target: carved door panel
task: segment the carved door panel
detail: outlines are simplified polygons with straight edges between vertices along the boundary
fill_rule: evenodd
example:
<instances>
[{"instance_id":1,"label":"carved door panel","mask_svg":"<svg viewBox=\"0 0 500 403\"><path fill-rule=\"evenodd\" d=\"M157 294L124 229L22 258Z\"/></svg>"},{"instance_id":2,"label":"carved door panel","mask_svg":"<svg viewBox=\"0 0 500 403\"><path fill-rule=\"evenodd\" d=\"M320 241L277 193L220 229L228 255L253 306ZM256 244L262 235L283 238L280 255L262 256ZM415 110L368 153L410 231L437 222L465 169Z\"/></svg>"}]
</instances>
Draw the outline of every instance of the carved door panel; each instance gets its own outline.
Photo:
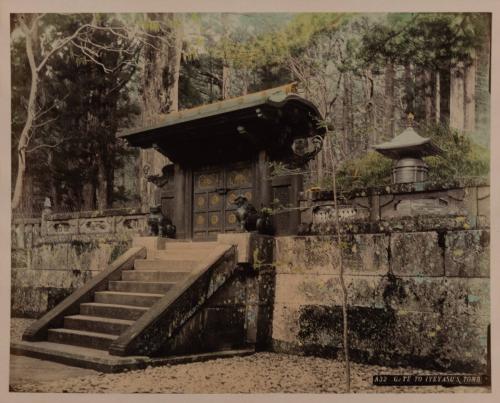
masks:
<instances>
[{"instance_id":1,"label":"carved door panel","mask_svg":"<svg viewBox=\"0 0 500 403\"><path fill-rule=\"evenodd\" d=\"M216 239L218 233L237 231L238 225L235 213L236 207L232 203L238 194L244 194L251 202L254 194L253 185L254 185L253 174L253 168L249 163L219 167L214 167L194 172L193 177L193 239L198 240Z\"/></svg>"}]
</instances>

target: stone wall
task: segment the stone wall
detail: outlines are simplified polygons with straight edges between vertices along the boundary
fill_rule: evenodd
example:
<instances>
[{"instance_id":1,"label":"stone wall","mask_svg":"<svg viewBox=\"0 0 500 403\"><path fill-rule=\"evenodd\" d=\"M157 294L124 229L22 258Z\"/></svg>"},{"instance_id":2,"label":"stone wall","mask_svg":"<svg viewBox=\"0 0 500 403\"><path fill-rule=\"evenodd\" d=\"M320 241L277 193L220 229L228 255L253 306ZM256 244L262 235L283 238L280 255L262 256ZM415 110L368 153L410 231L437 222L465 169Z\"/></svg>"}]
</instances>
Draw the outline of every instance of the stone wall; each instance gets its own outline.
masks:
<instances>
[{"instance_id":1,"label":"stone wall","mask_svg":"<svg viewBox=\"0 0 500 403\"><path fill-rule=\"evenodd\" d=\"M362 223L411 217L435 217L466 216L471 227L483 227L489 225L490 207L490 189L488 180L477 178L456 181L445 185L431 182L400 184L394 184L389 186L355 190L348 195L348 204L339 206L339 218L341 222ZM301 232L309 234L317 234L334 233L335 210L333 204L333 194L329 192L321 192L317 195L306 192L301 203Z\"/></svg>"},{"instance_id":2,"label":"stone wall","mask_svg":"<svg viewBox=\"0 0 500 403\"><path fill-rule=\"evenodd\" d=\"M339 256L342 251L348 294L351 349L353 360L390 365L409 365L460 370L485 370L487 362L487 331L489 323L489 232L487 228L471 229L471 222L465 217L396 219L365 226L350 227L350 234L345 234L339 249L333 235L280 237L276 239L276 288L272 332L273 348L277 351L305 354L335 355L341 346L342 325L341 294L339 279Z\"/></svg>"},{"instance_id":3,"label":"stone wall","mask_svg":"<svg viewBox=\"0 0 500 403\"><path fill-rule=\"evenodd\" d=\"M131 209L55 214L45 213L41 219L16 219L12 222L11 275L11 311L13 316L39 317L57 304L101 270L105 269L107 265L131 246L132 237L145 231L146 223L146 216L138 211Z\"/></svg>"}]
</instances>

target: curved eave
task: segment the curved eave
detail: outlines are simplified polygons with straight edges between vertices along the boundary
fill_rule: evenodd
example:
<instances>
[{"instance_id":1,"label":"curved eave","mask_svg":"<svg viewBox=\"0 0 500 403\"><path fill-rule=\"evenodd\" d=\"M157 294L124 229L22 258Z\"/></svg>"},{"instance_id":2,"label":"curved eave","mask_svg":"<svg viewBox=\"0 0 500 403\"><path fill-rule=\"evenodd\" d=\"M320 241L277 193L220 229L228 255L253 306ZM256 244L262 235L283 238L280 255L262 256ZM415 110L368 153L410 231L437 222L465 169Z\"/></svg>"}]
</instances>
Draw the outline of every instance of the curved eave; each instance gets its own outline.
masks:
<instances>
[{"instance_id":1,"label":"curved eave","mask_svg":"<svg viewBox=\"0 0 500 403\"><path fill-rule=\"evenodd\" d=\"M181 135L183 131L195 132L209 127L213 129L241 120L258 120L259 118L256 112L257 108L283 110L294 106L308 114L307 119L316 120L313 124L315 133L323 135L326 130L318 125L322 118L317 108L309 101L295 94L286 94L279 92L264 96L260 93L250 95L199 107L167 115L165 122L155 125L126 131L117 134L117 137L126 139L131 145L146 148L152 147L160 140L164 140L177 134Z\"/></svg>"},{"instance_id":2,"label":"curved eave","mask_svg":"<svg viewBox=\"0 0 500 403\"><path fill-rule=\"evenodd\" d=\"M412 156L419 157L423 157L441 154L442 150L434 144L432 143L430 139L425 139L425 141L413 144L408 144L403 147L397 147L389 145L379 145L374 147L375 150L385 156L394 159L399 159L403 157Z\"/></svg>"}]
</instances>

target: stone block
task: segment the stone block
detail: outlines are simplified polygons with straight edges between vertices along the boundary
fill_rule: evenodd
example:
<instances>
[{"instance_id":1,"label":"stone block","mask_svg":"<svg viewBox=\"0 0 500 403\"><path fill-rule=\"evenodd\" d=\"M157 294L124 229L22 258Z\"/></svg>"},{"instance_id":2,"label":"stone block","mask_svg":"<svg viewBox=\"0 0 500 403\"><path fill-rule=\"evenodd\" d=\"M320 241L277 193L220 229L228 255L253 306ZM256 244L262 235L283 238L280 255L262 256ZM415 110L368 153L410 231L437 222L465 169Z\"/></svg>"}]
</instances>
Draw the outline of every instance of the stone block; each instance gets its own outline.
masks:
<instances>
[{"instance_id":1,"label":"stone block","mask_svg":"<svg viewBox=\"0 0 500 403\"><path fill-rule=\"evenodd\" d=\"M55 236L62 235L73 235L78 234L79 224L77 219L69 219L67 220L60 220L48 221L46 222L47 234Z\"/></svg>"},{"instance_id":2,"label":"stone block","mask_svg":"<svg viewBox=\"0 0 500 403\"><path fill-rule=\"evenodd\" d=\"M477 192L477 207L478 211L477 212L478 216L484 216L489 218L490 216L490 188L488 187L478 187Z\"/></svg>"},{"instance_id":3,"label":"stone block","mask_svg":"<svg viewBox=\"0 0 500 403\"><path fill-rule=\"evenodd\" d=\"M488 216L482 216L482 215L477 217L477 228L480 229L489 229L490 227L490 217Z\"/></svg>"},{"instance_id":4,"label":"stone block","mask_svg":"<svg viewBox=\"0 0 500 403\"><path fill-rule=\"evenodd\" d=\"M246 280L243 274L238 273L230 279L222 286L217 291L210 300L209 304L211 307L231 305L244 305L246 300Z\"/></svg>"},{"instance_id":5,"label":"stone block","mask_svg":"<svg viewBox=\"0 0 500 403\"><path fill-rule=\"evenodd\" d=\"M132 242L132 246L134 247L138 246L142 246L146 248L148 251L151 250L158 250L165 249L165 245L167 241L167 239L166 238L158 237L147 236L145 237L139 236L137 237L133 237Z\"/></svg>"},{"instance_id":6,"label":"stone block","mask_svg":"<svg viewBox=\"0 0 500 403\"><path fill-rule=\"evenodd\" d=\"M104 234L113 233L115 229L114 226L114 217L100 217L98 218L80 218L78 221L78 227L79 233L84 234Z\"/></svg>"},{"instance_id":7,"label":"stone block","mask_svg":"<svg viewBox=\"0 0 500 403\"><path fill-rule=\"evenodd\" d=\"M243 233L230 233L218 234L217 238L218 244L235 245L237 248L238 263L245 263L252 264L255 268L259 267L260 265L272 263L273 259L274 239L272 236L258 234L254 232L247 232Z\"/></svg>"},{"instance_id":8,"label":"stone block","mask_svg":"<svg viewBox=\"0 0 500 403\"><path fill-rule=\"evenodd\" d=\"M274 267L269 267L266 269L260 269L258 273L257 278L259 290L259 304L264 305L270 306L274 303L276 283L276 275Z\"/></svg>"},{"instance_id":9,"label":"stone block","mask_svg":"<svg viewBox=\"0 0 500 403\"><path fill-rule=\"evenodd\" d=\"M48 305L48 293L46 289L29 287L12 287L11 292L11 310L12 316L29 317L38 318L47 311Z\"/></svg>"},{"instance_id":10,"label":"stone block","mask_svg":"<svg viewBox=\"0 0 500 403\"><path fill-rule=\"evenodd\" d=\"M102 242L96 240L88 242L74 240L69 244L68 253L68 261L67 268L71 270L104 270L107 266L111 250L110 244Z\"/></svg>"},{"instance_id":11,"label":"stone block","mask_svg":"<svg viewBox=\"0 0 500 403\"><path fill-rule=\"evenodd\" d=\"M26 249L12 249L11 252L11 267L14 268L28 268L31 262L28 260L30 259L30 255Z\"/></svg>"},{"instance_id":12,"label":"stone block","mask_svg":"<svg viewBox=\"0 0 500 403\"><path fill-rule=\"evenodd\" d=\"M463 314L474 316L489 316L490 310L490 283L489 279L483 278L446 278L446 291L442 309L443 314L447 316L455 316Z\"/></svg>"},{"instance_id":13,"label":"stone block","mask_svg":"<svg viewBox=\"0 0 500 403\"><path fill-rule=\"evenodd\" d=\"M148 228L147 221L147 215L144 214L142 215L116 216L115 219L115 230L117 234L128 233L132 234L136 234L147 233Z\"/></svg>"},{"instance_id":14,"label":"stone block","mask_svg":"<svg viewBox=\"0 0 500 403\"><path fill-rule=\"evenodd\" d=\"M336 243L336 238L331 236L303 236L299 237L276 237L276 267L278 273L328 274L339 273L339 249ZM342 252L344 268L344 272L348 274L371 275L382 275L387 273L389 268L388 251L389 237L383 234L357 234L353 236L345 236L342 240Z\"/></svg>"},{"instance_id":15,"label":"stone block","mask_svg":"<svg viewBox=\"0 0 500 403\"><path fill-rule=\"evenodd\" d=\"M480 315L447 316L437 312L398 311L385 307L351 307L348 312L350 347L363 361L372 363L431 367L460 371L484 371L486 362L487 318ZM277 304L274 311L273 330L273 340L288 343L292 346L298 347L301 352L322 351L327 353L342 347L342 307L316 304L298 306L282 304Z\"/></svg>"},{"instance_id":16,"label":"stone block","mask_svg":"<svg viewBox=\"0 0 500 403\"><path fill-rule=\"evenodd\" d=\"M62 243L58 244L43 244L34 248L33 251L32 263L32 267L36 269L45 269L49 270L54 269L67 268L69 263L68 259L68 255L70 246L68 243Z\"/></svg>"},{"instance_id":17,"label":"stone block","mask_svg":"<svg viewBox=\"0 0 500 403\"><path fill-rule=\"evenodd\" d=\"M275 303L291 305L306 305L310 304L327 305L341 305L342 299L340 280L338 275L318 275L314 274L304 275L288 274L277 274L276 279L276 288ZM382 276L366 276L366 277L346 275L344 278L346 285L349 305L361 306L384 307L384 281Z\"/></svg>"},{"instance_id":18,"label":"stone block","mask_svg":"<svg viewBox=\"0 0 500 403\"><path fill-rule=\"evenodd\" d=\"M389 241L389 236L382 234L357 234L351 239L347 239L343 241L344 248L342 249L343 255L344 272L349 274L370 275L383 275L387 273L389 269L388 251Z\"/></svg>"},{"instance_id":19,"label":"stone block","mask_svg":"<svg viewBox=\"0 0 500 403\"><path fill-rule=\"evenodd\" d=\"M12 275L12 288L21 287L46 288L48 287L57 288L63 288L74 289L83 285L91 276L89 271L56 270L40 270L18 269L13 269L11 273Z\"/></svg>"},{"instance_id":20,"label":"stone block","mask_svg":"<svg viewBox=\"0 0 500 403\"><path fill-rule=\"evenodd\" d=\"M489 253L490 237L489 231L481 230L470 230L468 231L456 231L447 233L445 239L445 272L447 276L468 277L489 277L490 263Z\"/></svg>"},{"instance_id":21,"label":"stone block","mask_svg":"<svg viewBox=\"0 0 500 403\"><path fill-rule=\"evenodd\" d=\"M438 243L438 232L416 232L414 233L395 233L391 234L390 246L391 250L391 265L392 273L397 276L444 276L444 267L443 263L442 250Z\"/></svg>"},{"instance_id":22,"label":"stone block","mask_svg":"<svg viewBox=\"0 0 500 403\"><path fill-rule=\"evenodd\" d=\"M286 237L276 237L276 244L275 262L277 273L316 274L331 274L337 272L339 264L339 250L335 243L335 238L331 236L288 236Z\"/></svg>"},{"instance_id":23,"label":"stone block","mask_svg":"<svg viewBox=\"0 0 500 403\"><path fill-rule=\"evenodd\" d=\"M299 321L300 311L299 313L300 305L290 305L279 303L275 303L273 314L272 331L272 336L273 340L286 341L284 342L297 343L298 341Z\"/></svg>"}]
</instances>

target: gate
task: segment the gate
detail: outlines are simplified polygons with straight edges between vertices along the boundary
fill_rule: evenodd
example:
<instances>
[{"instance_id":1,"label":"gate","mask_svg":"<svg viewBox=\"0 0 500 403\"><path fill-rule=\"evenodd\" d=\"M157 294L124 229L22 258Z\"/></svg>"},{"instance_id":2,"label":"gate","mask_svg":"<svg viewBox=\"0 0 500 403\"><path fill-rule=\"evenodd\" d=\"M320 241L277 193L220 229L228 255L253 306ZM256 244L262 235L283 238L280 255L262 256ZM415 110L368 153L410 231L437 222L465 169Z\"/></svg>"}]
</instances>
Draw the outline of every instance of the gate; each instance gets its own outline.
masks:
<instances>
[{"instance_id":1,"label":"gate","mask_svg":"<svg viewBox=\"0 0 500 403\"><path fill-rule=\"evenodd\" d=\"M243 194L251 203L254 198L254 182L253 163L240 163L240 164L212 167L208 167L193 173L193 240L215 240L218 233L233 232L238 229L238 222L235 214L236 206L232 204L238 195Z\"/></svg>"}]
</instances>

